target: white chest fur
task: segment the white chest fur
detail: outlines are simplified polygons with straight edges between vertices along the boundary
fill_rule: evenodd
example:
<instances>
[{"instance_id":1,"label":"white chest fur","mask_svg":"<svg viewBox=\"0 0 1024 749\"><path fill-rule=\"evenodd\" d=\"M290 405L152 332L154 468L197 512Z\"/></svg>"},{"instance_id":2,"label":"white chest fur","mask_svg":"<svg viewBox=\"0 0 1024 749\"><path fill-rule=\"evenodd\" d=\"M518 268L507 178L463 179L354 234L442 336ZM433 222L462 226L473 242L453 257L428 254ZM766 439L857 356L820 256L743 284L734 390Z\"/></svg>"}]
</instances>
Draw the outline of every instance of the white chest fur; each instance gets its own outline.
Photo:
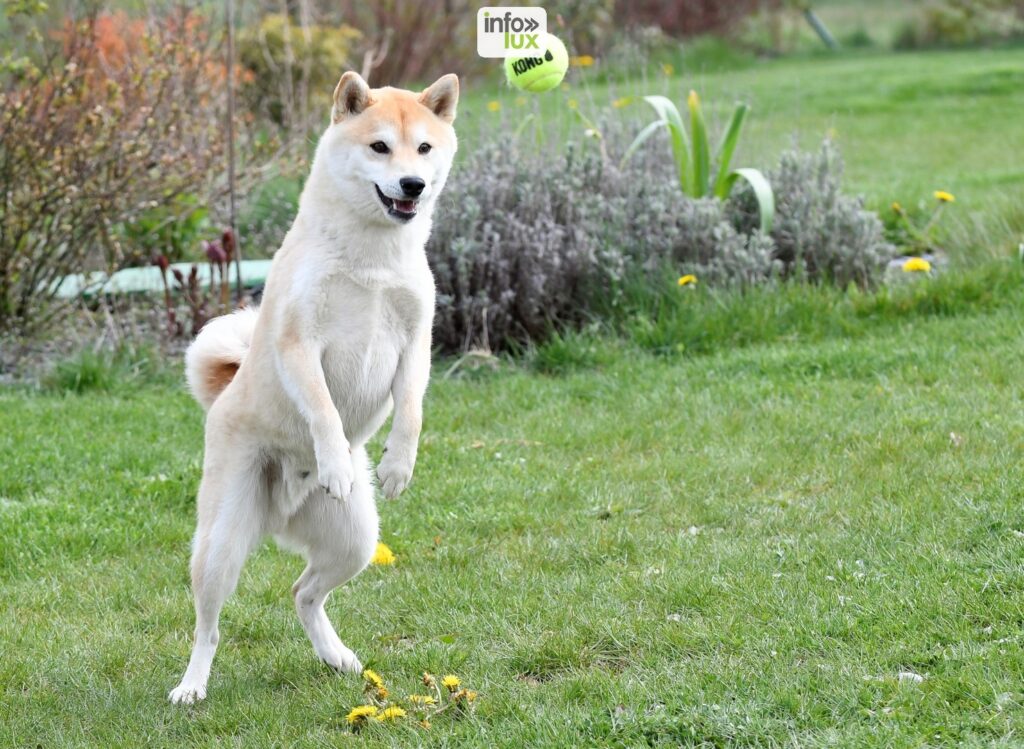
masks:
<instances>
[{"instance_id":1,"label":"white chest fur","mask_svg":"<svg viewBox=\"0 0 1024 749\"><path fill-rule=\"evenodd\" d=\"M430 324L433 301L432 284L426 285L419 273L400 275L392 270L375 270L352 274L345 272L323 279L316 318L323 342L322 364L326 381L345 428L346 435L353 444L361 443L378 429L386 417L391 405L390 392L401 358L412 343L417 332Z\"/></svg>"}]
</instances>

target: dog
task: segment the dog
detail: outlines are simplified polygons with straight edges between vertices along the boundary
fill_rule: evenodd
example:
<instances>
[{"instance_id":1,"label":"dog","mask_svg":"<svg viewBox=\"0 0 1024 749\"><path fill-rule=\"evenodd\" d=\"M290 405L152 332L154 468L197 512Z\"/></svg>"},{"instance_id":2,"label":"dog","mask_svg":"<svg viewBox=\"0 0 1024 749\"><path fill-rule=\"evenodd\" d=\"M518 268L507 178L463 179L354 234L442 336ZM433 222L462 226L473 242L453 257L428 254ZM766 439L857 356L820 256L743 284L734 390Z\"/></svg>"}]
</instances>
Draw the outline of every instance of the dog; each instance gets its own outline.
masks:
<instances>
[{"instance_id":1,"label":"dog","mask_svg":"<svg viewBox=\"0 0 1024 749\"><path fill-rule=\"evenodd\" d=\"M376 474L384 496L395 497L409 485L416 460L424 397L429 378L435 290L425 251L436 201L445 184L457 147L454 123L459 93L458 77L446 74L420 93L388 87L372 90L357 73L346 71L335 88L330 123L320 139L294 222L275 255L259 309L245 309L208 322L186 353L186 375L192 393L207 411L203 473L197 500L197 524L190 567L196 619L193 651L181 683L169 693L170 702L190 704L203 699L219 638L218 621L222 605L235 588L244 560L268 534L284 547L304 554L308 564L292 588L297 614L318 658L339 672L362 672L361 662L336 633L323 608L329 593L365 569L375 550L379 533L371 466L364 446L394 410L392 425Z\"/></svg>"}]
</instances>

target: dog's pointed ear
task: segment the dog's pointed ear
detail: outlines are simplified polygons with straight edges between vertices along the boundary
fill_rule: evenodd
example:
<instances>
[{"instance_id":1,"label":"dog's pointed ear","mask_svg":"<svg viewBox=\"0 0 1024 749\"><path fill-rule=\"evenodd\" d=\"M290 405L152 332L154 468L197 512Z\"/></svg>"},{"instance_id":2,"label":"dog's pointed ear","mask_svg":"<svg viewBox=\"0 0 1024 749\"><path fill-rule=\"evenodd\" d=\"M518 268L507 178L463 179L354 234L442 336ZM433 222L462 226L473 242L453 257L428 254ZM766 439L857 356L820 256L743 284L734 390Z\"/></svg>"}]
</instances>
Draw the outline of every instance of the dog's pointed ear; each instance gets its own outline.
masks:
<instances>
[{"instance_id":1,"label":"dog's pointed ear","mask_svg":"<svg viewBox=\"0 0 1024 749\"><path fill-rule=\"evenodd\" d=\"M349 71L342 75L334 92L332 115L332 122L336 123L347 117L359 114L372 104L371 90L365 80L357 72Z\"/></svg>"},{"instance_id":2,"label":"dog's pointed ear","mask_svg":"<svg viewBox=\"0 0 1024 749\"><path fill-rule=\"evenodd\" d=\"M441 119L449 123L453 122L456 116L456 110L459 94L459 84L458 77L454 74L448 74L443 76L423 91L418 100Z\"/></svg>"}]
</instances>

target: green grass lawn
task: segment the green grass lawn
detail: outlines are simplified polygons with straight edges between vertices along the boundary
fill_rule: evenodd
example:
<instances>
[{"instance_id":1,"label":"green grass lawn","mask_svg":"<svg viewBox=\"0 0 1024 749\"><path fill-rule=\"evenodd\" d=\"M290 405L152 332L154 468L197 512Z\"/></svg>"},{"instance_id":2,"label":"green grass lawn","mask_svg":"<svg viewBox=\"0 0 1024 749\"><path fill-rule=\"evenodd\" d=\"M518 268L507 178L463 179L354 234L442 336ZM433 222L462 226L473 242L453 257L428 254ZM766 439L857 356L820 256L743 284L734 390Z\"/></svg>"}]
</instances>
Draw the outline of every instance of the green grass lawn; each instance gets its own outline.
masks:
<instances>
[{"instance_id":1,"label":"green grass lawn","mask_svg":"<svg viewBox=\"0 0 1024 749\"><path fill-rule=\"evenodd\" d=\"M357 738L348 733L343 715L362 698L359 678L334 676L316 662L295 615L288 590L303 563L268 545L252 557L222 618L222 640L206 704L175 709L165 701L187 660L192 620L187 564L202 440L201 411L178 386L136 385L117 393L66 396L10 390L0 394L0 581L0 746L477 746L798 745L889 746L1018 744L1024 726L1021 624L1024 619L1024 470L1019 459L1024 441L1024 283L1017 290L979 312L962 309L875 324L858 337L787 338L693 357L654 357L620 343L591 367L554 378L509 366L434 381L428 397L425 429L415 483L399 501L381 503L383 538L399 556L397 566L372 568L333 596L327 608L343 637L400 697L414 690L421 671L454 672L481 695L476 713L460 721L440 716L428 732L411 724L372 727Z\"/></svg>"}]
</instances>

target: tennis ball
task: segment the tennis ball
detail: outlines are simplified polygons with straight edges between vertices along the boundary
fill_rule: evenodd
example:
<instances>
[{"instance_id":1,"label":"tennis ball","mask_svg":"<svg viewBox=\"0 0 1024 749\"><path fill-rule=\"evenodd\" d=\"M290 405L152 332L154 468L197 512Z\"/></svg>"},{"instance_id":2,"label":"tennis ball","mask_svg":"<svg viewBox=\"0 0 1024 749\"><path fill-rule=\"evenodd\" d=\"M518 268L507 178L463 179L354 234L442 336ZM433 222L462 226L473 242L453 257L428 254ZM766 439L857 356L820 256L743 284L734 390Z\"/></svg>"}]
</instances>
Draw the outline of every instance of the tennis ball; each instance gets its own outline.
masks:
<instances>
[{"instance_id":1,"label":"tennis ball","mask_svg":"<svg viewBox=\"0 0 1024 749\"><path fill-rule=\"evenodd\" d=\"M546 92L556 87L563 79L568 67L568 53L563 43L552 34L547 34L540 41L540 49L537 57L528 57L506 58L504 64L506 76L510 84L520 89L535 93Z\"/></svg>"}]
</instances>

